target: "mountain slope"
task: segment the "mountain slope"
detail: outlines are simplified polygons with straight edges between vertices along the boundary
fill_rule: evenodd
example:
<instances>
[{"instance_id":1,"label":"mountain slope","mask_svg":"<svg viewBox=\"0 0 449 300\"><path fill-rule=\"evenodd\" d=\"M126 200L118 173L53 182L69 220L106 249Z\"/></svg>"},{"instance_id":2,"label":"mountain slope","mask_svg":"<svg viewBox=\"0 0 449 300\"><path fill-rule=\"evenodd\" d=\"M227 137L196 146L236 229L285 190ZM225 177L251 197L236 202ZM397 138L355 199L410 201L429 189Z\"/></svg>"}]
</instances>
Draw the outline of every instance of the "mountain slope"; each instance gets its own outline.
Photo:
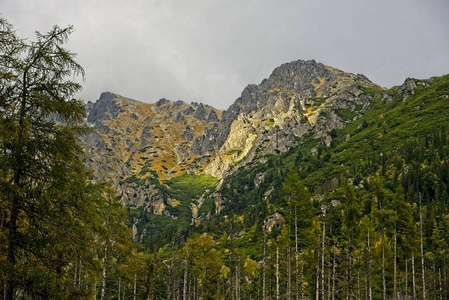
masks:
<instances>
[{"instance_id":1,"label":"mountain slope","mask_svg":"<svg viewBox=\"0 0 449 300\"><path fill-rule=\"evenodd\" d=\"M446 119L436 122L429 116L441 113L446 107L443 101L447 95L447 77L425 80L407 79L402 86L386 90L369 81L366 77L343 72L316 62L299 60L277 67L268 79L264 79L260 84L247 86L240 97L224 112L206 105L161 99L155 104L142 103L111 93L103 93L95 103L89 103L87 123L93 130L85 139L88 161L97 177L112 181L123 203L139 210L131 219L137 235L143 238L146 229L158 227L159 216L168 218L165 225L185 232L190 226L221 211L225 214L235 210L241 212L251 205L255 214L263 199L276 198L287 170L297 170L311 190L318 194L326 193L339 185L342 174L351 174L350 168L360 163L360 157L373 157L382 154L389 155L394 149L390 147L404 140L410 132L417 133L443 125ZM280 174L269 171L281 167Z\"/></svg>"},{"instance_id":2,"label":"mountain slope","mask_svg":"<svg viewBox=\"0 0 449 300\"><path fill-rule=\"evenodd\" d=\"M426 283L429 298L447 298L449 289L444 274L448 271L447 254L449 219L449 113L449 75L422 80L408 78L401 86L385 89L371 82L364 76L345 73L312 61L297 61L278 67L270 77L259 84L247 86L234 104L223 112L201 105L161 100L154 104L146 104L105 92L97 102L89 104L87 124L93 129L85 141L90 165L94 167L97 177L113 179L123 203L127 205L129 222L133 227L135 240L143 245L149 256L141 265L144 270L138 284L148 290L154 298L166 298L167 282L179 287L181 282L200 287L198 291L205 298L227 299L240 294L241 299L256 299L263 293L272 298L314 298L331 293L337 298L353 298L369 294L375 299L407 298L412 288L421 296ZM204 271L205 265L212 276L199 277Z\"/></svg>"},{"instance_id":3,"label":"mountain slope","mask_svg":"<svg viewBox=\"0 0 449 300\"><path fill-rule=\"evenodd\" d=\"M222 177L234 163L242 160L248 162L268 154L286 152L289 148L297 145L298 138L308 133L312 134L317 137L324 138L328 145L332 139L329 135L330 130L344 127L351 120L358 117L366 108L372 96L364 91L383 91L380 87L372 83L365 76L349 74L313 61L303 61L299 60L281 66L275 69L269 78L264 80L258 85L250 85L245 88L240 97L223 114L221 127L224 133L216 140L223 141L218 152L210 164L206 166L205 171L217 177Z\"/></svg>"},{"instance_id":4,"label":"mountain slope","mask_svg":"<svg viewBox=\"0 0 449 300\"><path fill-rule=\"evenodd\" d=\"M282 154L268 156L264 162L249 164L224 179L218 193L222 197L220 210L222 214L244 213L250 220L250 224L258 219L259 213L265 210L266 201L276 203L281 202L282 179L290 172L297 173L317 199L319 199L336 189L346 180L362 187L367 183L367 178L379 174L397 176L410 163L403 155L405 150L418 144L423 140L428 144L438 139L445 140L446 128L449 123L449 115L445 112L449 111L449 75L426 80L408 79L402 85L379 93L378 91L361 114L346 126L331 131L332 141L328 146L324 139L310 133L302 136L297 146ZM372 93L370 90L363 93ZM388 163L393 164L387 167Z\"/></svg>"}]
</instances>

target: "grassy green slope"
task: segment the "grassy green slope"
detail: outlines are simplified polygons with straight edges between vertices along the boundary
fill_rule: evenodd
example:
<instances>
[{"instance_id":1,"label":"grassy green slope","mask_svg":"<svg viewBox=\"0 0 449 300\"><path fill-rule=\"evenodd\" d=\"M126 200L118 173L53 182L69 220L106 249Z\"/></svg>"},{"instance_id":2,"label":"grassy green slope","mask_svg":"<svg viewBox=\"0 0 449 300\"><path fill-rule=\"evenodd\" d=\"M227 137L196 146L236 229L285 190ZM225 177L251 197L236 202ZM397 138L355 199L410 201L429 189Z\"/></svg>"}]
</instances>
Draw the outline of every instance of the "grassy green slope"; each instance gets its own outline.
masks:
<instances>
[{"instance_id":1,"label":"grassy green slope","mask_svg":"<svg viewBox=\"0 0 449 300\"><path fill-rule=\"evenodd\" d=\"M421 137L447 124L449 120L449 75L434 79L430 85L426 87L418 86L415 91L415 94L403 101L403 95L397 92L398 88L392 88L388 93L394 97L392 101L386 104L382 102L382 96L375 98L371 104L371 109L367 111L365 115L339 132L339 139L334 143L339 145L335 147L333 153L332 163L344 163L351 164L356 163L359 158L363 157L368 153L375 152L374 155L379 155L381 150L385 152L397 150L398 147L408 140L415 137ZM352 135L347 142L342 139L348 134Z\"/></svg>"},{"instance_id":2,"label":"grassy green slope","mask_svg":"<svg viewBox=\"0 0 449 300\"><path fill-rule=\"evenodd\" d=\"M130 221L132 224L136 223L138 239L144 246L155 249L171 242L173 238L186 235L191 230L192 216L191 204L193 200L198 199L206 192L213 189L217 183L217 179L208 175L190 175L184 174L184 175L165 181L163 186L156 182L154 182L163 193L167 199L166 207L171 216L158 215L144 210L143 207L133 208L128 208ZM140 181L134 177L128 180Z\"/></svg>"},{"instance_id":3,"label":"grassy green slope","mask_svg":"<svg viewBox=\"0 0 449 300\"><path fill-rule=\"evenodd\" d=\"M297 172L304 181L311 191L322 194L334 188L342 176L348 178L355 175L357 169L364 165L364 176L377 170L375 166L371 169L366 166L369 161L381 162L383 156L391 156L410 140L427 135L442 128L449 123L449 75L422 82L429 86L419 86L415 89L414 94L403 100L403 93L399 91L399 87L395 87L374 98L369 108L361 118L348 124L345 128L331 132L333 139L331 147L325 147L322 141L310 135L303 136L299 146L279 156L270 156L266 164L250 165L239 170L233 175L226 179L221 192L229 201L223 213L227 214L240 213L246 210L250 211L263 210L261 202L265 199L271 199L275 202L282 201L274 199L279 196L283 176L291 171ZM254 187L254 181L256 174L265 173L265 180L260 186ZM391 96L388 102L383 101L386 95ZM316 154L312 154L312 148L316 148Z\"/></svg>"}]
</instances>

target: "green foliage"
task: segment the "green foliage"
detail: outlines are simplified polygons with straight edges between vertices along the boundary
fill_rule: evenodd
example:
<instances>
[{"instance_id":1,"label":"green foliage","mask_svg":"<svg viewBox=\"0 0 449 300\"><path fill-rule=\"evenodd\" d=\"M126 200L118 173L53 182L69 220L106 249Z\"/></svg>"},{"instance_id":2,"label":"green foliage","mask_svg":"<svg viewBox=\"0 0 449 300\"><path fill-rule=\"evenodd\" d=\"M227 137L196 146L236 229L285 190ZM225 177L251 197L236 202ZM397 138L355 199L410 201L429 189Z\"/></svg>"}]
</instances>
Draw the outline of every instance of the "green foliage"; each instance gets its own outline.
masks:
<instances>
[{"instance_id":1,"label":"green foliage","mask_svg":"<svg viewBox=\"0 0 449 300\"><path fill-rule=\"evenodd\" d=\"M198 199L209 190L213 188L217 182L217 179L208 175L190 175L186 174L169 180L162 185L155 179L151 177L143 179L133 176L127 178L124 182L144 188L146 180L150 180L151 184L155 185L163 194L165 207L172 217L163 216L157 214L153 211L144 209L143 207L129 208L129 219L131 224L135 224L137 229L137 240L148 249L153 251L165 245L177 236L186 236L190 230L192 220L191 203L193 199ZM200 212L211 211L213 207L213 201L207 198L201 208ZM169 198L175 200L170 204L168 201Z\"/></svg>"},{"instance_id":2,"label":"green foliage","mask_svg":"<svg viewBox=\"0 0 449 300\"><path fill-rule=\"evenodd\" d=\"M235 154L240 155L241 151L240 149L232 149L228 151L227 150L226 155L230 155L228 156Z\"/></svg>"},{"instance_id":3,"label":"green foliage","mask_svg":"<svg viewBox=\"0 0 449 300\"><path fill-rule=\"evenodd\" d=\"M274 118L270 118L267 122L267 126L274 126L275 122Z\"/></svg>"},{"instance_id":4,"label":"green foliage","mask_svg":"<svg viewBox=\"0 0 449 300\"><path fill-rule=\"evenodd\" d=\"M93 184L90 180L91 175L85 167L77 137L85 131L80 127L84 116L84 105L79 101L66 101L82 87L70 79L77 75L84 75L84 71L74 59L75 55L62 47L72 31L71 27L61 29L56 26L47 34L36 33L36 41L32 42L18 38L10 24L0 18L0 209L1 213L0 232L0 293L3 299L82 299L92 296L94 285L98 282L103 265L100 261L102 250L106 244L110 243L110 256L117 256L131 245L120 204L102 184ZM82 266L84 271L82 275L79 270Z\"/></svg>"},{"instance_id":5,"label":"green foliage","mask_svg":"<svg viewBox=\"0 0 449 300\"><path fill-rule=\"evenodd\" d=\"M200 235L194 235L186 241L185 248L186 253L191 265L191 272L199 286L199 293L207 299L211 299L214 294L216 294L216 286L219 279L220 271L223 264L220 259L220 255L217 249L217 245L212 236L205 233Z\"/></svg>"},{"instance_id":6,"label":"green foliage","mask_svg":"<svg viewBox=\"0 0 449 300\"><path fill-rule=\"evenodd\" d=\"M313 97L309 99L312 101L313 101L313 106L319 107L320 106L324 103L325 103L328 98L329 97Z\"/></svg>"},{"instance_id":7,"label":"green foliage","mask_svg":"<svg viewBox=\"0 0 449 300\"><path fill-rule=\"evenodd\" d=\"M212 189L218 181L215 177L208 175L204 174L200 175L191 175L185 174L166 181L165 183L168 187L169 192L177 199L186 201L198 198L208 190Z\"/></svg>"},{"instance_id":8,"label":"green foliage","mask_svg":"<svg viewBox=\"0 0 449 300\"><path fill-rule=\"evenodd\" d=\"M61 47L72 30L55 28L47 35L38 35L35 44L19 40L6 20L0 19L0 189L0 295L9 300L18 295L24 299L47 299L124 298L124 290L137 299L169 299L182 298L225 299L291 298L296 299L326 298L329 292L337 299L348 298L392 299L412 294L411 264L414 268L413 284L419 298L444 299L449 297L447 284L449 232L449 137L446 127L449 120L449 75L420 82L412 94L398 86L387 91L358 82L364 96L373 97L367 110L354 122L356 113L350 110L335 110L348 126L328 132L333 141L329 146L311 134L297 138L297 146L282 154L264 156L261 163L241 165L216 188L218 179L207 175L184 175L160 183L146 161L139 175L126 178L122 183L144 189L154 184L162 193L162 204L171 216L157 215L152 207L128 208L128 219L135 229L135 239L143 246L138 253L130 242L130 230L125 227L124 213L112 190L102 184L93 184L81 158L81 151L76 137L83 132L79 123L84 117L82 103L66 100L81 87L67 78L75 73L84 74L73 55ZM203 200L195 223L192 219L191 206L199 202ZM219 215L215 214L216 191L224 203ZM314 106L324 105L326 98L312 98ZM226 155L240 154L240 150L232 149ZM268 118L266 125L271 126L276 120Z\"/></svg>"},{"instance_id":9,"label":"green foliage","mask_svg":"<svg viewBox=\"0 0 449 300\"><path fill-rule=\"evenodd\" d=\"M345 121L349 121L353 120L353 118L357 115L357 111L356 110L352 111L349 109L335 109L334 111L341 119Z\"/></svg>"},{"instance_id":10,"label":"green foliage","mask_svg":"<svg viewBox=\"0 0 449 300\"><path fill-rule=\"evenodd\" d=\"M425 269L428 298L439 295L446 298L447 292L439 290L439 272L447 272L445 247L449 242L448 236L441 233L448 229L449 137L444 125L449 121L443 112L448 110L445 94L449 94L449 76L433 79L429 86L420 86L404 101L404 94L397 88L385 92L394 98L385 104L381 89L364 87L364 94L374 96L370 106L358 120L349 122L345 128L334 130L330 133L333 140L329 147L311 135L306 135L298 140L299 146L283 154L267 156L264 164L249 164L238 169L221 184L220 194L225 201L220 214L202 222L201 229L217 237L216 251L222 253L219 280L213 282L217 287L216 296L230 297L230 293L245 293L243 298L260 297L265 279L266 294L275 297L277 275L280 282L280 297L303 295L309 298L322 297L322 291L333 291L336 298L353 297L370 293L373 299L392 298L394 291L404 296L406 283L409 296L412 290L411 273L412 258L415 265L415 288L419 295L423 293L421 271ZM200 212L206 214L212 210L212 199L205 199L206 208ZM337 111L349 121L355 116L349 111ZM420 251L420 229L423 233L423 266ZM251 278L251 286L241 281L241 273ZM419 217L418 206L422 204L423 225ZM262 261L266 267L262 271Z\"/></svg>"}]
</instances>

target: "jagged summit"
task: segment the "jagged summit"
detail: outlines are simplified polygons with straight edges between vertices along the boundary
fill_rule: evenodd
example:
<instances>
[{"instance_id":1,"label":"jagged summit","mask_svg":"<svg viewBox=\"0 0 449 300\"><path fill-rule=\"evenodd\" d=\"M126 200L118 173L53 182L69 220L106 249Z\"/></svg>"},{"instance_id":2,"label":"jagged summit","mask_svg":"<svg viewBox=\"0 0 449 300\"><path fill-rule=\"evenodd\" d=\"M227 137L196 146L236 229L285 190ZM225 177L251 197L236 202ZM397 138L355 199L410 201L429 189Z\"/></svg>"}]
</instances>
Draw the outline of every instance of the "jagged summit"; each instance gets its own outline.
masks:
<instances>
[{"instance_id":1,"label":"jagged summit","mask_svg":"<svg viewBox=\"0 0 449 300\"><path fill-rule=\"evenodd\" d=\"M102 92L100 95L99 99L96 101L109 101L116 100L127 101L137 103L142 103L141 101L126 97L123 96L119 94L111 92Z\"/></svg>"},{"instance_id":2,"label":"jagged summit","mask_svg":"<svg viewBox=\"0 0 449 300\"><path fill-rule=\"evenodd\" d=\"M123 98L122 96L111 92L102 92L98 100L109 100L117 98Z\"/></svg>"},{"instance_id":3,"label":"jagged summit","mask_svg":"<svg viewBox=\"0 0 449 300\"><path fill-rule=\"evenodd\" d=\"M270 76L259 84L252 84L244 88L240 97L226 110L222 111L205 104L193 102L188 104L180 100L174 101L163 98L154 103L144 103L110 92L103 92L95 103L87 103L87 121L93 129L86 139L86 148L90 164L98 178L112 179L125 204L138 205L159 203L158 213L164 210L161 203L163 196L154 196L159 192L149 182L145 188L134 186L130 182L137 180L161 181L185 174L207 174L220 178L248 163L261 160L267 155L285 152L297 145L302 136L309 134L323 141L324 146L332 142L331 131L342 127L362 115L372 97L366 90L383 90L363 76L347 73L312 60L298 60L276 67Z\"/></svg>"},{"instance_id":4,"label":"jagged summit","mask_svg":"<svg viewBox=\"0 0 449 300\"><path fill-rule=\"evenodd\" d=\"M233 149L240 149L231 157L224 155L217 155L211 164L206 167L206 171L215 176L222 177L235 161L251 161L263 155L284 152L295 145L300 137L307 133L323 139L325 144L329 145L332 139L328 133L334 129L342 128L347 123L361 115L369 103L371 96L363 94L366 89L383 89L368 80L366 77L352 74L324 65L313 60L298 60L278 66L268 78L263 80L259 85L251 84L244 89L241 95L223 114L219 132L209 132L210 137L218 141L219 153L229 153Z\"/></svg>"},{"instance_id":5,"label":"jagged summit","mask_svg":"<svg viewBox=\"0 0 449 300\"><path fill-rule=\"evenodd\" d=\"M86 151L88 158L88 163L93 169L97 178L102 179L107 179L113 182L117 190L121 192L123 201L129 204L142 204L146 198L155 200L150 194L158 194L152 190L143 192L141 196L134 198L134 190L129 188L126 179L133 176L137 178L163 180L190 172L198 172L202 166L196 163L198 145L207 145L202 139L205 132L212 130L220 120L222 112L210 106L196 103L188 104L180 100L172 101L164 98L154 103L146 103L127 98L115 93L104 92L96 102L87 104L87 123L92 129L85 139ZM209 147L213 147L214 141L209 141Z\"/></svg>"}]
</instances>

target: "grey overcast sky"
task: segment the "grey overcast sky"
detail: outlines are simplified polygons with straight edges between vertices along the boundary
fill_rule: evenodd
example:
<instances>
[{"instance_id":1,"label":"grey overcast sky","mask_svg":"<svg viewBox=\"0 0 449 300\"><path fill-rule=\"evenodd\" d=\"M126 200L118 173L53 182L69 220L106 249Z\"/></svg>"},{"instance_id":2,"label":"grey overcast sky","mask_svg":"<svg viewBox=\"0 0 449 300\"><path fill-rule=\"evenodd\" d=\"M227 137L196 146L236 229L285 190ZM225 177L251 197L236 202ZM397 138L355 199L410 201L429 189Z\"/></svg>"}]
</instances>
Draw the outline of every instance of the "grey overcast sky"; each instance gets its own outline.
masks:
<instances>
[{"instance_id":1,"label":"grey overcast sky","mask_svg":"<svg viewBox=\"0 0 449 300\"><path fill-rule=\"evenodd\" d=\"M270 75L273 69L283 63L299 59L312 59L348 72L364 74L374 82L386 87L401 84L406 77L425 78L449 73L449 0L189 0L0 0L0 14L14 26L19 36L34 39L34 31L47 32L55 25L63 27L70 24L76 27L66 48L78 54L78 60L87 73L83 92L75 97L95 101L104 90L146 102L154 102L163 97L168 99L201 102L223 109L233 103L247 84L259 82Z\"/></svg>"}]
</instances>

